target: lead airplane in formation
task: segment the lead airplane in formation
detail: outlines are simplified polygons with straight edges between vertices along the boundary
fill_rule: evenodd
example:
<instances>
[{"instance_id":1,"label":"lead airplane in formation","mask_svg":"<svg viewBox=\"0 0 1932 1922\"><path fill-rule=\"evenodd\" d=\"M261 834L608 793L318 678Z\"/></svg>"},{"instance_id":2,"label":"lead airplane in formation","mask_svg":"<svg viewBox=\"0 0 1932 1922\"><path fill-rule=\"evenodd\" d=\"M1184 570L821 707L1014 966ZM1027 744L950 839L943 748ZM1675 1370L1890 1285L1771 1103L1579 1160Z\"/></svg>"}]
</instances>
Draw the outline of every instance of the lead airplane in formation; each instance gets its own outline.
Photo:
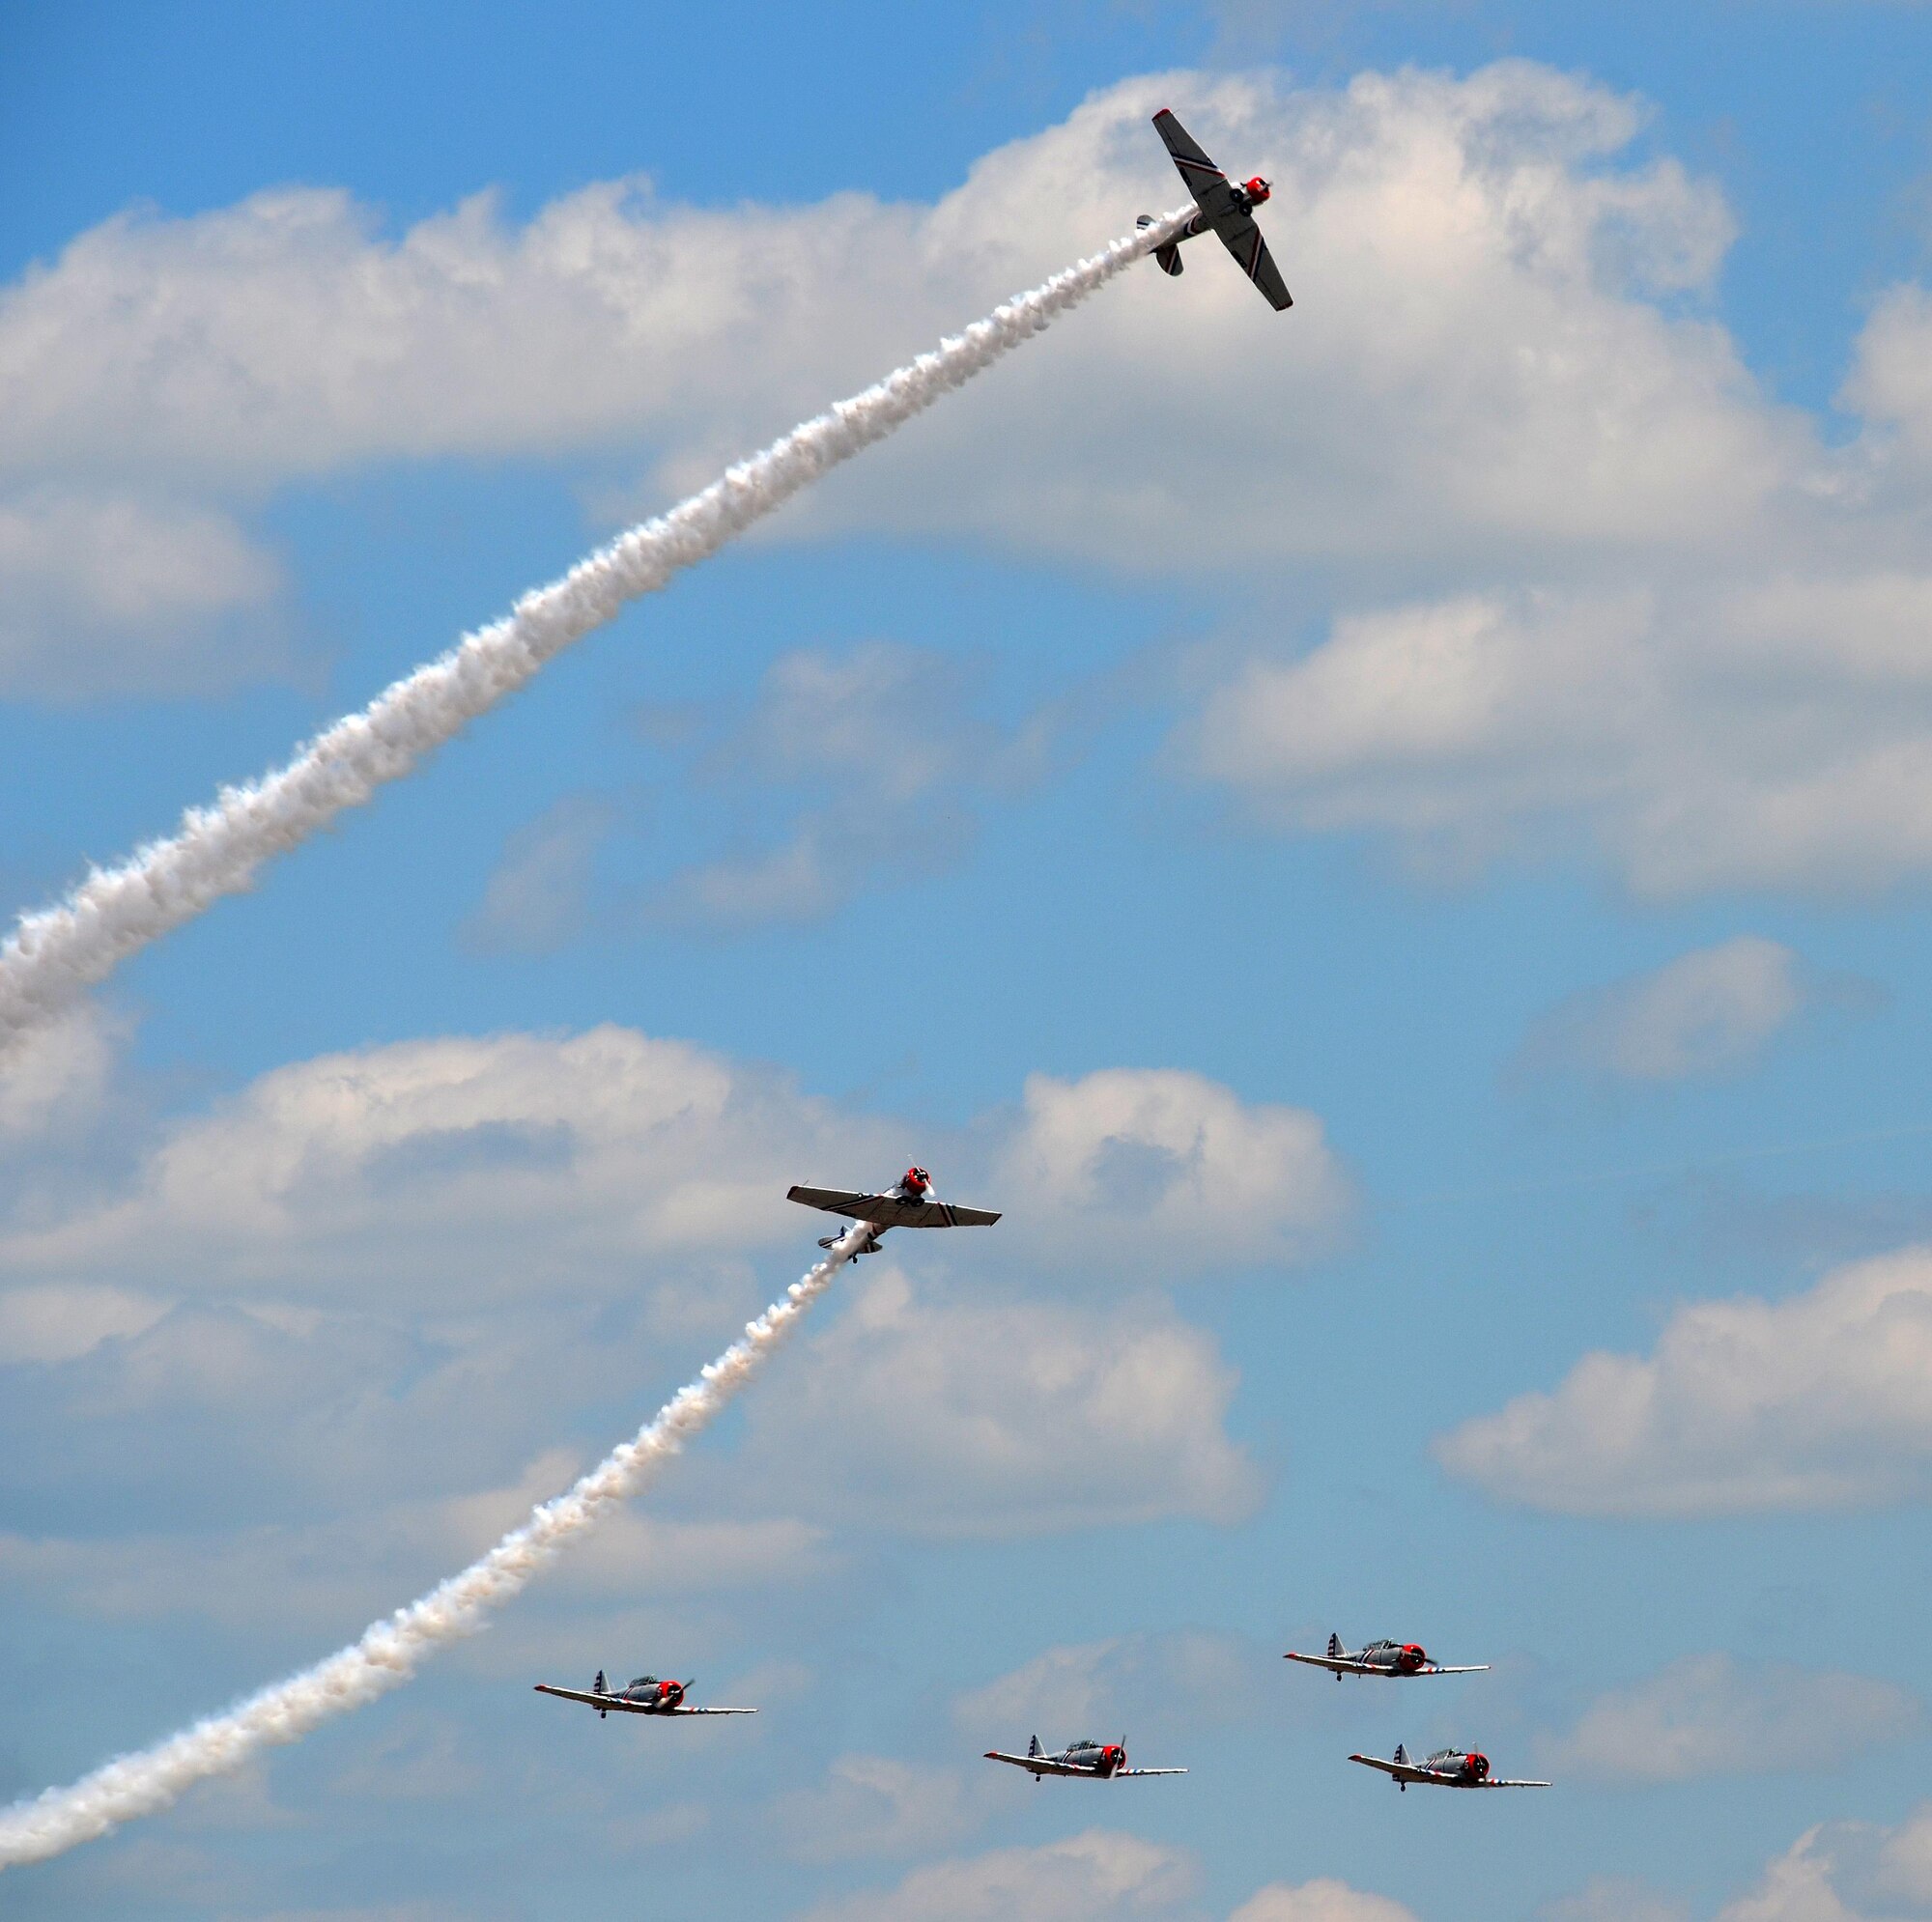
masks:
<instances>
[{"instance_id":1,"label":"lead airplane in formation","mask_svg":"<svg viewBox=\"0 0 1932 1922\"><path fill-rule=\"evenodd\" d=\"M754 1708L689 1707L684 1699L695 1683L646 1675L635 1679L621 1690L609 1690L604 1673L599 1670L589 1690L575 1690L545 1683L534 1684L536 1691L593 1707L602 1718L612 1712L664 1716L728 1715L757 1713Z\"/></svg>"},{"instance_id":2,"label":"lead airplane in formation","mask_svg":"<svg viewBox=\"0 0 1932 1922\"><path fill-rule=\"evenodd\" d=\"M1399 1679L1416 1676L1486 1672L1490 1665L1447 1666L1431 1661L1421 1645L1400 1644L1387 1639L1373 1641L1351 1655L1336 1634L1331 1633L1325 1656L1288 1652L1283 1658L1331 1671L1338 1681L1345 1675L1371 1676Z\"/></svg>"},{"instance_id":3,"label":"lead airplane in formation","mask_svg":"<svg viewBox=\"0 0 1932 1922\"><path fill-rule=\"evenodd\" d=\"M1404 1746L1399 1743L1392 1758L1386 1760L1353 1753L1348 1759L1387 1774L1405 1791L1412 1783L1465 1789L1544 1788L1553 1786L1548 1781L1502 1778L1492 1775L1490 1760L1479 1752L1444 1748L1429 1755L1420 1763L1410 1763Z\"/></svg>"},{"instance_id":4,"label":"lead airplane in formation","mask_svg":"<svg viewBox=\"0 0 1932 1922\"><path fill-rule=\"evenodd\" d=\"M1212 231L1276 311L1287 310L1293 302L1252 212L1270 198L1270 184L1258 175L1241 184L1233 184L1192 138L1171 110L1163 107L1152 120L1197 207L1187 226L1174 240L1155 249L1154 258L1165 273L1178 277L1183 270L1180 242ZM1137 223L1143 228L1154 224L1154 216L1143 214Z\"/></svg>"},{"instance_id":5,"label":"lead airplane in formation","mask_svg":"<svg viewBox=\"0 0 1932 1922\"><path fill-rule=\"evenodd\" d=\"M1031 1738L1027 1753L1023 1756L998 1751L986 1751L984 1757L1028 1770L1037 1784L1045 1774L1101 1780L1188 1773L1185 1768L1129 1768L1124 1738L1118 1744L1103 1744L1090 1738L1075 1742L1060 1752L1042 1753L1037 1735Z\"/></svg>"},{"instance_id":6,"label":"lead airplane in formation","mask_svg":"<svg viewBox=\"0 0 1932 1922\"><path fill-rule=\"evenodd\" d=\"M999 1212L943 1203L935 1198L928 1171L915 1165L891 1188L874 1194L795 1185L788 1190L787 1200L864 1223L869 1231L855 1255L878 1252L878 1236L893 1227L927 1229L989 1226L1002 1219ZM823 1249L832 1249L841 1236L822 1237L817 1244Z\"/></svg>"}]
</instances>

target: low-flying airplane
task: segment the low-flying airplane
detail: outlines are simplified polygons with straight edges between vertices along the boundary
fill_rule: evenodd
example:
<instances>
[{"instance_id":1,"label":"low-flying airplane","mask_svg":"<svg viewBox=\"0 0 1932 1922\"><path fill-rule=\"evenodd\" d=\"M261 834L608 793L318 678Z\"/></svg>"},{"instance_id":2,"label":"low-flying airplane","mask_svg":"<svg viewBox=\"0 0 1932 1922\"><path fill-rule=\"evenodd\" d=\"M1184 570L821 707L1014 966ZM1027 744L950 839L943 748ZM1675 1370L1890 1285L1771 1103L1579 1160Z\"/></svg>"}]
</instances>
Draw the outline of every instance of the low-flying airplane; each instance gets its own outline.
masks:
<instances>
[{"instance_id":1,"label":"low-flying airplane","mask_svg":"<svg viewBox=\"0 0 1932 1922\"><path fill-rule=\"evenodd\" d=\"M1153 122L1197 207L1187 227L1175 240L1154 250L1157 264L1172 277L1183 272L1180 242L1209 231L1217 235L1244 271L1277 312L1290 308L1293 302L1251 212L1270 197L1270 184L1259 175L1240 184L1233 184L1205 153L1168 108L1153 115ZM1137 223L1144 228L1153 224L1154 216L1143 214Z\"/></svg>"},{"instance_id":2,"label":"low-flying airplane","mask_svg":"<svg viewBox=\"0 0 1932 1922\"><path fill-rule=\"evenodd\" d=\"M1104 1779L1183 1774L1186 1768L1129 1768L1124 1738L1118 1744L1103 1744L1092 1738L1084 1738L1054 1754L1042 1753L1037 1737L1033 1736L1025 1756L987 1750L985 1757L1029 1770L1037 1784L1045 1775Z\"/></svg>"},{"instance_id":3,"label":"low-flying airplane","mask_svg":"<svg viewBox=\"0 0 1932 1922\"><path fill-rule=\"evenodd\" d=\"M1405 1747L1399 1743L1392 1758L1387 1760L1352 1753L1348 1759L1389 1774L1404 1792L1411 1782L1463 1789L1548 1788L1551 1782L1493 1777L1488 1758L1480 1753L1445 1748L1432 1753L1420 1763L1410 1763Z\"/></svg>"},{"instance_id":4,"label":"low-flying airplane","mask_svg":"<svg viewBox=\"0 0 1932 1922\"><path fill-rule=\"evenodd\" d=\"M621 1690L609 1690L604 1673L599 1670L589 1690L575 1690L545 1683L534 1684L536 1691L590 1706L603 1717L611 1711L652 1715L730 1715L757 1713L756 1709L733 1708L701 1708L686 1706L685 1697L694 1684L691 1681L661 1680L648 1674L635 1679Z\"/></svg>"},{"instance_id":5,"label":"low-flying airplane","mask_svg":"<svg viewBox=\"0 0 1932 1922\"><path fill-rule=\"evenodd\" d=\"M998 1212L941 1203L933 1196L931 1178L925 1170L914 1165L895 1186L881 1193L861 1193L794 1185L788 1191L787 1200L864 1223L869 1231L856 1255L878 1252L878 1235L893 1227L930 1229L992 1225L1002 1219ZM842 1237L827 1236L817 1242L822 1249L831 1249Z\"/></svg>"},{"instance_id":6,"label":"low-flying airplane","mask_svg":"<svg viewBox=\"0 0 1932 1922\"><path fill-rule=\"evenodd\" d=\"M1431 1661L1421 1645L1401 1644L1385 1639L1374 1641L1352 1654L1346 1650L1338 1635L1331 1633L1325 1656L1289 1652L1283 1658L1330 1670L1338 1681L1345 1675L1401 1678L1422 1675L1461 1674L1487 1671L1490 1665L1446 1666Z\"/></svg>"}]
</instances>

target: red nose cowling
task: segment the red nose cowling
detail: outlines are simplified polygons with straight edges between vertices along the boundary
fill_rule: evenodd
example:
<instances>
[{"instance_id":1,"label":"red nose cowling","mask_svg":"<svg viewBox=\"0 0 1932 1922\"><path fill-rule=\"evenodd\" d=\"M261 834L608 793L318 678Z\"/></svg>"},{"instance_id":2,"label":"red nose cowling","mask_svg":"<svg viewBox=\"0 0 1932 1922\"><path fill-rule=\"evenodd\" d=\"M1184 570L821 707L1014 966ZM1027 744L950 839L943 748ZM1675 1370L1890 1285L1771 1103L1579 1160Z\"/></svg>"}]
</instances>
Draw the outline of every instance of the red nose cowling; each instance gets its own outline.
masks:
<instances>
[{"instance_id":1,"label":"red nose cowling","mask_svg":"<svg viewBox=\"0 0 1932 1922\"><path fill-rule=\"evenodd\" d=\"M1466 1767L1470 1775L1479 1781L1486 1778L1490 1769L1490 1764L1488 1758L1478 1753L1471 1753L1465 1759Z\"/></svg>"},{"instance_id":2,"label":"red nose cowling","mask_svg":"<svg viewBox=\"0 0 1932 1922\"><path fill-rule=\"evenodd\" d=\"M915 1166L908 1170L905 1178L906 1185L915 1190L923 1190L929 1185L929 1177L925 1171Z\"/></svg>"},{"instance_id":3,"label":"red nose cowling","mask_svg":"<svg viewBox=\"0 0 1932 1922\"><path fill-rule=\"evenodd\" d=\"M1419 1670L1426 1665L1427 1659L1426 1651L1419 1645L1406 1645L1403 1651L1404 1666L1412 1672Z\"/></svg>"},{"instance_id":4,"label":"red nose cowling","mask_svg":"<svg viewBox=\"0 0 1932 1922\"><path fill-rule=\"evenodd\" d=\"M1244 184L1244 189L1251 207L1265 203L1270 197L1270 184L1264 179L1257 175Z\"/></svg>"},{"instance_id":5,"label":"red nose cowling","mask_svg":"<svg viewBox=\"0 0 1932 1922\"><path fill-rule=\"evenodd\" d=\"M1107 1745L1103 1750L1103 1756L1112 1767L1119 1767L1124 1764L1125 1757L1123 1747L1120 1745Z\"/></svg>"}]
</instances>

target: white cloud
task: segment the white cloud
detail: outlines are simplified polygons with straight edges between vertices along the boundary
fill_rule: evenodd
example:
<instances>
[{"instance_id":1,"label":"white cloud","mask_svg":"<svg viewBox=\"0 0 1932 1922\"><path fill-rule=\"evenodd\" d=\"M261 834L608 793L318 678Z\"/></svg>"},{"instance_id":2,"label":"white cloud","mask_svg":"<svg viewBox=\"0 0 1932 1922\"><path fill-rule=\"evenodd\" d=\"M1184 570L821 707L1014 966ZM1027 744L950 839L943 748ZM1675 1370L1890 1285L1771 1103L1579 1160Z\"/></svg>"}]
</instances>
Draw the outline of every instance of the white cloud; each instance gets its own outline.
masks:
<instances>
[{"instance_id":1,"label":"white cloud","mask_svg":"<svg viewBox=\"0 0 1932 1922\"><path fill-rule=\"evenodd\" d=\"M953 1719L970 1739L1009 1744L1022 1732L1040 1733L1051 1747L1101 1730L1113 1731L1130 1721L1135 1732L1209 1726L1248 1720L1264 1698L1264 1678L1271 1681L1280 1657L1232 1636L1195 1629L1052 1647L1014 1670L955 1699Z\"/></svg>"},{"instance_id":2,"label":"white cloud","mask_svg":"<svg viewBox=\"0 0 1932 1922\"><path fill-rule=\"evenodd\" d=\"M1631 1083L1665 1083L1735 1072L1755 1060L1766 1044L1803 1009L1806 994L1797 958L1788 947L1758 936L1740 936L1711 947L1689 952L1657 969L1572 997L1534 1025L1520 1053L1524 1064L1543 1069L1566 1069Z\"/></svg>"},{"instance_id":3,"label":"white cloud","mask_svg":"<svg viewBox=\"0 0 1932 1922\"><path fill-rule=\"evenodd\" d=\"M100 1116L107 1101L116 1062L118 1034L114 1022L93 1005L82 1005L18 1037L0 1057L0 1153L44 1145L50 1141L66 1144L91 1127Z\"/></svg>"},{"instance_id":4,"label":"white cloud","mask_svg":"<svg viewBox=\"0 0 1932 1922\"><path fill-rule=\"evenodd\" d=\"M810 1338L809 1363L774 1375L748 1408L750 1464L762 1485L804 1515L825 1514L942 1537L1016 1535L1189 1516L1229 1524L1250 1513L1262 1494L1259 1471L1223 1427L1237 1380L1208 1336L1156 1304L1119 1305L1100 1311L1036 1302L998 1302L978 1292L917 1296L899 1273L876 1274L842 1315Z\"/></svg>"},{"instance_id":5,"label":"white cloud","mask_svg":"<svg viewBox=\"0 0 1932 1922\"><path fill-rule=\"evenodd\" d=\"M1859 339L1854 367L1839 400L1871 420L1894 427L1917 455L1932 455L1932 290L1905 284L1888 291L1878 302Z\"/></svg>"},{"instance_id":6,"label":"white cloud","mask_svg":"<svg viewBox=\"0 0 1932 1922\"><path fill-rule=\"evenodd\" d=\"M748 1286L744 1258L768 1247L803 1248L811 1219L782 1199L794 1180L861 1184L890 1177L926 1131L848 1112L803 1092L778 1072L609 1025L573 1036L443 1037L317 1058L265 1075L205 1115L175 1122L149 1150L126 1190L105 1201L33 1210L0 1240L0 1276L149 1288L164 1273L183 1290L325 1304L421 1301L441 1308L565 1293L636 1295L640 1259L655 1263L652 1290L673 1308L695 1270ZM1032 1079L1021 1114L998 1116L957 1146L966 1181L1008 1211L1008 1251L986 1236L949 1251L956 1259L1134 1268L1165 1278L1245 1262L1293 1260L1322 1242L1347 1202L1347 1184L1308 1112L1242 1101L1222 1086L1181 1071L1105 1070L1074 1083Z\"/></svg>"},{"instance_id":7,"label":"white cloud","mask_svg":"<svg viewBox=\"0 0 1932 1922\"><path fill-rule=\"evenodd\" d=\"M597 847L612 823L613 808L596 797L576 794L554 803L533 821L512 834L487 885L483 901L462 929L467 945L487 951L543 955L566 946L586 924L592 865Z\"/></svg>"},{"instance_id":8,"label":"white cloud","mask_svg":"<svg viewBox=\"0 0 1932 1922\"><path fill-rule=\"evenodd\" d=\"M20 1287L0 1293L0 1364L18 1362L59 1362L85 1355L110 1338L141 1334L163 1316L169 1304L122 1288L77 1284Z\"/></svg>"},{"instance_id":9,"label":"white cloud","mask_svg":"<svg viewBox=\"0 0 1932 1922\"><path fill-rule=\"evenodd\" d=\"M993 1784L956 1769L871 1755L846 1755L833 1762L821 1786L783 1793L773 1810L792 1854L808 1861L830 1861L864 1855L910 1855L954 1845L982 1825L993 1805Z\"/></svg>"},{"instance_id":10,"label":"white cloud","mask_svg":"<svg viewBox=\"0 0 1932 1922\"><path fill-rule=\"evenodd\" d=\"M1636 1783L1676 1782L1711 1776L1829 1769L1865 1747L1896 1742L1916 1734L1924 1718L1917 1700L1894 1683L1841 1672L1806 1670L1783 1663L1742 1663L1722 1653L1685 1657L1634 1684L1600 1695L1551 1746L1550 1767L1605 1780Z\"/></svg>"},{"instance_id":11,"label":"white cloud","mask_svg":"<svg viewBox=\"0 0 1932 1922\"><path fill-rule=\"evenodd\" d=\"M263 618L282 592L281 569L224 512L124 492L42 486L0 497L0 690L14 695L96 696L225 687L239 679L287 672L289 656L277 623Z\"/></svg>"},{"instance_id":12,"label":"white cloud","mask_svg":"<svg viewBox=\"0 0 1932 1922\"><path fill-rule=\"evenodd\" d=\"M1196 1880L1192 1860L1180 1851L1119 1832L1094 1829L1039 1847L1006 1849L972 1857L955 1858L917 1869L891 1890L847 1895L805 1912L810 1922L1057 1922L1068 1913L1106 1919L1166 1911L1188 1896Z\"/></svg>"},{"instance_id":13,"label":"white cloud","mask_svg":"<svg viewBox=\"0 0 1932 1922\"><path fill-rule=\"evenodd\" d=\"M1690 1922L1688 1907L1645 1884L1623 1878L1597 1877L1577 1893L1556 1900L1538 1911L1539 1922Z\"/></svg>"},{"instance_id":14,"label":"white cloud","mask_svg":"<svg viewBox=\"0 0 1932 1922\"><path fill-rule=\"evenodd\" d=\"M1392 1899L1356 1890L1333 1879L1321 1879L1297 1885L1272 1884L1261 1890L1234 1911L1229 1922L1417 1922L1412 1910Z\"/></svg>"},{"instance_id":15,"label":"white cloud","mask_svg":"<svg viewBox=\"0 0 1932 1922\"><path fill-rule=\"evenodd\" d=\"M1226 1088L1189 1071L1119 1068L1068 1082L1038 1074L1028 1077L1020 1120L995 1155L992 1181L1012 1213L1027 1224L1029 1247L1140 1270L1212 1263L1272 1263L1297 1260L1330 1243L1348 1211L1350 1190L1326 1145L1322 1122L1307 1110L1243 1102Z\"/></svg>"},{"instance_id":16,"label":"white cloud","mask_svg":"<svg viewBox=\"0 0 1932 1922\"><path fill-rule=\"evenodd\" d=\"M1503 1500L1564 1512L1668 1516L1816 1509L1922 1499L1932 1488L1932 1251L1916 1248L1836 1269L1805 1292L1776 1304L1749 1296L1685 1306L1672 1314L1650 1357L1592 1353L1552 1392L1528 1394L1438 1438L1435 1452L1445 1468Z\"/></svg>"}]
</instances>

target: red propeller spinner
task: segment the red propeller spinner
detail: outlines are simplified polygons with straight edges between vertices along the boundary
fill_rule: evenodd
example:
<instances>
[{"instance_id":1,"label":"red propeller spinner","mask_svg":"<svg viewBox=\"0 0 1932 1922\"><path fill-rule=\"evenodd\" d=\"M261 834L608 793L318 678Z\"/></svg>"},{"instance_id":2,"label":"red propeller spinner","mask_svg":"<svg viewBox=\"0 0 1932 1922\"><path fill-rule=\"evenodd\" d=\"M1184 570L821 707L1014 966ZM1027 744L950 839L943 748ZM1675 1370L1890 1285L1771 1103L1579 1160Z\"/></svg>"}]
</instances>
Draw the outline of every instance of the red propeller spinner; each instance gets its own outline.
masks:
<instances>
[{"instance_id":1,"label":"red propeller spinner","mask_svg":"<svg viewBox=\"0 0 1932 1922\"><path fill-rule=\"evenodd\" d=\"M1259 175L1244 183L1243 189L1251 208L1265 203L1270 197L1271 190L1270 184Z\"/></svg>"},{"instance_id":2,"label":"red propeller spinner","mask_svg":"<svg viewBox=\"0 0 1932 1922\"><path fill-rule=\"evenodd\" d=\"M1470 1753L1465 1758L1465 1764L1468 1773L1479 1782L1486 1779L1490 1771L1491 1765L1487 1757L1479 1753Z\"/></svg>"},{"instance_id":3,"label":"red propeller spinner","mask_svg":"<svg viewBox=\"0 0 1932 1922\"><path fill-rule=\"evenodd\" d=\"M1418 1672L1426 1665L1428 1659L1425 1649L1419 1645L1405 1645L1401 1653L1402 1667L1408 1673Z\"/></svg>"}]
</instances>

